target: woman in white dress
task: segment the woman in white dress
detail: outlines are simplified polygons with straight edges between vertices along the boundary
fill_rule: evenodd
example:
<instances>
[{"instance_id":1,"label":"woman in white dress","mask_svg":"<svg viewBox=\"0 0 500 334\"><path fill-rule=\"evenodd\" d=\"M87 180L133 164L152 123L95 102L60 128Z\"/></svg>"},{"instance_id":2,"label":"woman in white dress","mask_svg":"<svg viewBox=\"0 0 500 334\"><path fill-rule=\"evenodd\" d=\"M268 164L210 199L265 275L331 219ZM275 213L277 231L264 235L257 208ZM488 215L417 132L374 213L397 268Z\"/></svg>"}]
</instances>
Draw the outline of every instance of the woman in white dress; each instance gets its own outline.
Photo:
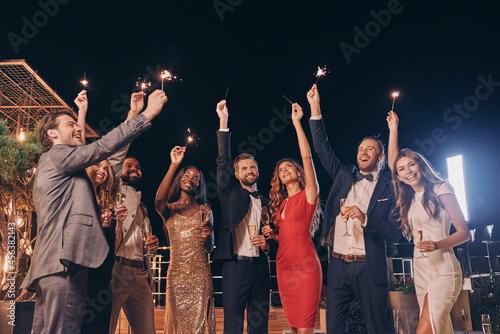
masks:
<instances>
[{"instance_id":1,"label":"woman in white dress","mask_svg":"<svg viewBox=\"0 0 500 334\"><path fill-rule=\"evenodd\" d=\"M400 216L403 233L410 241L412 236L415 244L414 257L414 280L420 311L420 318L416 333L453 334L450 312L460 292L462 281L461 269L452 248L469 240L469 231L463 215L451 185L437 174L423 156L409 149L398 150L397 135L398 117L392 110L387 117L390 133L388 155L389 168L391 168L397 201L396 208ZM457 231L450 236L451 222Z\"/></svg>"}]
</instances>

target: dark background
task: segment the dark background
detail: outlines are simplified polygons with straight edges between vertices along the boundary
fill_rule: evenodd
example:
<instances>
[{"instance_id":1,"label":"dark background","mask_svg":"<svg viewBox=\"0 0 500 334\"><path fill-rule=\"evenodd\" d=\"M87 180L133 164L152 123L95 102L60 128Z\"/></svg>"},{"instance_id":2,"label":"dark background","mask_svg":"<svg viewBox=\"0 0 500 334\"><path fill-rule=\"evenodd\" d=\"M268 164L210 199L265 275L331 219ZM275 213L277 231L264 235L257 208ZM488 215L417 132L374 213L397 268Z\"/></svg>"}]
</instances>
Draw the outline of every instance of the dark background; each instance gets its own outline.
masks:
<instances>
[{"instance_id":1,"label":"dark background","mask_svg":"<svg viewBox=\"0 0 500 334\"><path fill-rule=\"evenodd\" d=\"M355 163L356 144L366 135L379 134L387 142L388 132L385 117L391 106L391 92L398 89L401 93L394 107L400 118L400 146L422 151L435 167L446 177L446 157L464 154L467 193L472 227L483 229L485 225L496 223L499 203L500 85L498 9L492 1L430 3L422 1L309 1L305 2L232 0L206 1L125 2L44 0L3 3L0 13L0 59L25 59L70 105L82 87L79 82L86 71L89 82L89 108L88 123L102 135L123 120L128 107L126 103L138 77L150 76L153 86L159 84L159 70L168 69L184 80L164 85L169 100L162 113L153 122L153 128L133 143L130 151L143 165L143 196L156 232L164 244L160 217L153 211L154 194L170 162L169 153L173 145L184 145L187 137L186 128L192 128L199 140L189 147L183 164L197 165L205 172L210 194L214 193L217 149L215 135L219 123L214 108L229 87L228 104L235 156L239 153L237 147L250 136L261 137L257 157L261 173L259 189L267 195L273 165L282 157L300 157L294 129L290 123L270 136L269 126L278 113L290 113L290 106L280 95L284 94L304 107L303 125L309 135L307 120L310 113L305 94L315 80L314 74L318 65L326 65L330 72L319 84L323 113L330 139L340 159L346 164ZM448 121L444 118L447 110L475 95L479 75L499 83L490 97L482 101L465 117L452 112ZM316 163L323 201L328 193L330 182L316 157ZM342 42L356 48L355 39L368 28L368 33L347 60L340 46ZM441 143L429 144L432 132L442 128ZM375 15L384 19L383 25L376 23ZM217 200L213 198L216 216L219 210ZM274 124L281 128L284 121L278 119ZM29 23L36 29L27 31ZM388 5L394 13L387 12Z\"/></svg>"}]
</instances>

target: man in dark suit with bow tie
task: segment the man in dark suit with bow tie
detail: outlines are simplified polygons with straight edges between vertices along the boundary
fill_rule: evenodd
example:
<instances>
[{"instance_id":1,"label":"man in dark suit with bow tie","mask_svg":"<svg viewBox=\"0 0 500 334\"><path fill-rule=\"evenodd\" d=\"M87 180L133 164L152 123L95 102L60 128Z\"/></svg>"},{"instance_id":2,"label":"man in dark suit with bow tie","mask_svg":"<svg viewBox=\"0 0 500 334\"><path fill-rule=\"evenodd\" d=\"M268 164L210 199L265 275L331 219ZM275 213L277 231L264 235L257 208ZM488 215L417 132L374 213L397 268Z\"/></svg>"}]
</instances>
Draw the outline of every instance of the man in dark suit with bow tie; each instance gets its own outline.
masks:
<instances>
[{"instance_id":1,"label":"man in dark suit with bow tie","mask_svg":"<svg viewBox=\"0 0 500 334\"><path fill-rule=\"evenodd\" d=\"M216 235L216 248L214 254L214 260L223 260L223 287L224 333L231 334L242 333L243 329L245 308L247 308L247 333L268 333L269 291L269 276L267 255L269 247L264 236L260 232L262 225L260 217L261 213L261 207L267 205L269 201L257 192L257 183L259 176L257 163L252 155L244 153L240 154L231 165L230 140L230 133L227 126L228 118L228 111L225 100L219 102L216 109L220 119L220 128L217 133L218 141L217 176L218 190L221 206L222 222L217 226ZM258 235L250 238L249 226L253 226Z\"/></svg>"},{"instance_id":2,"label":"man in dark suit with bow tie","mask_svg":"<svg viewBox=\"0 0 500 334\"><path fill-rule=\"evenodd\" d=\"M322 232L322 241L332 248L332 258L328 268L327 301L327 333L347 333L347 318L350 304L355 298L360 306L368 333L381 333L385 334L389 332L389 320L386 303L388 292L388 278L385 240L396 242L401 238L401 232L398 228L393 215L393 209L395 205L394 191L391 182L379 173L384 163L384 147L380 140L374 137L367 137L358 145L357 162L359 170L354 166L347 166L340 163L328 141L321 114L317 88L315 84L307 95L311 108L310 125L315 151L319 155L321 162L333 181L326 204ZM341 209L341 199L346 201Z\"/></svg>"}]
</instances>

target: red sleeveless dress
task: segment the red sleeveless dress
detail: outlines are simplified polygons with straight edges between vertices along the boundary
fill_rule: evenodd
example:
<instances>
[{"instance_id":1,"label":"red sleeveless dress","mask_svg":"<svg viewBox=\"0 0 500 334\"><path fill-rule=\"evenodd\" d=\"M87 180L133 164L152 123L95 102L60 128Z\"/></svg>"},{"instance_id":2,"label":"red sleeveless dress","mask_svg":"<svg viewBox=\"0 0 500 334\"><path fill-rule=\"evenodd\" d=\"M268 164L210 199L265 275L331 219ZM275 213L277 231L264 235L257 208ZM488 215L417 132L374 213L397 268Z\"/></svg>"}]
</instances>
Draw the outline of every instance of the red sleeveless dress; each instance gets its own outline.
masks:
<instances>
[{"instance_id":1,"label":"red sleeveless dress","mask_svg":"<svg viewBox=\"0 0 500 334\"><path fill-rule=\"evenodd\" d=\"M317 207L318 199L315 204L309 204L306 199L305 190L302 191L289 198L281 203L279 212L276 216L279 228L279 244L276 263L277 277L279 290L284 312L290 327L299 328L307 328L314 327L320 298L322 281L322 271L319 259L310 235L312 220ZM285 220L281 218L281 213L286 203Z\"/></svg>"}]
</instances>

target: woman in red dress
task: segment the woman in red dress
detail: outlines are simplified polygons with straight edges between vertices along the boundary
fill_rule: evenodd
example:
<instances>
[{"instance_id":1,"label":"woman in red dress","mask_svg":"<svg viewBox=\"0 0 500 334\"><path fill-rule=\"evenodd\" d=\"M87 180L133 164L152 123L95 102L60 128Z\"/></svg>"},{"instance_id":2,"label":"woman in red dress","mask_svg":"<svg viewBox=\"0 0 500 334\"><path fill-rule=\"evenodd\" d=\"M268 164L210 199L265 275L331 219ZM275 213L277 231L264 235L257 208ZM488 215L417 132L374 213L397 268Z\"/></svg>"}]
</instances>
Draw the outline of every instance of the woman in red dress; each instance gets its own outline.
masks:
<instances>
[{"instance_id":1,"label":"woman in red dress","mask_svg":"<svg viewBox=\"0 0 500 334\"><path fill-rule=\"evenodd\" d=\"M276 262L278 285L284 311L292 333L313 333L320 296L322 280L322 269L311 236L319 223L319 216L316 215L319 195L319 188L308 142L300 122L303 113L302 108L295 102L292 106L292 119L297 134L303 167L298 163L290 159L280 160L276 165L271 184L269 211L276 225L278 234L268 227L263 227L263 233L279 242Z\"/></svg>"}]
</instances>

